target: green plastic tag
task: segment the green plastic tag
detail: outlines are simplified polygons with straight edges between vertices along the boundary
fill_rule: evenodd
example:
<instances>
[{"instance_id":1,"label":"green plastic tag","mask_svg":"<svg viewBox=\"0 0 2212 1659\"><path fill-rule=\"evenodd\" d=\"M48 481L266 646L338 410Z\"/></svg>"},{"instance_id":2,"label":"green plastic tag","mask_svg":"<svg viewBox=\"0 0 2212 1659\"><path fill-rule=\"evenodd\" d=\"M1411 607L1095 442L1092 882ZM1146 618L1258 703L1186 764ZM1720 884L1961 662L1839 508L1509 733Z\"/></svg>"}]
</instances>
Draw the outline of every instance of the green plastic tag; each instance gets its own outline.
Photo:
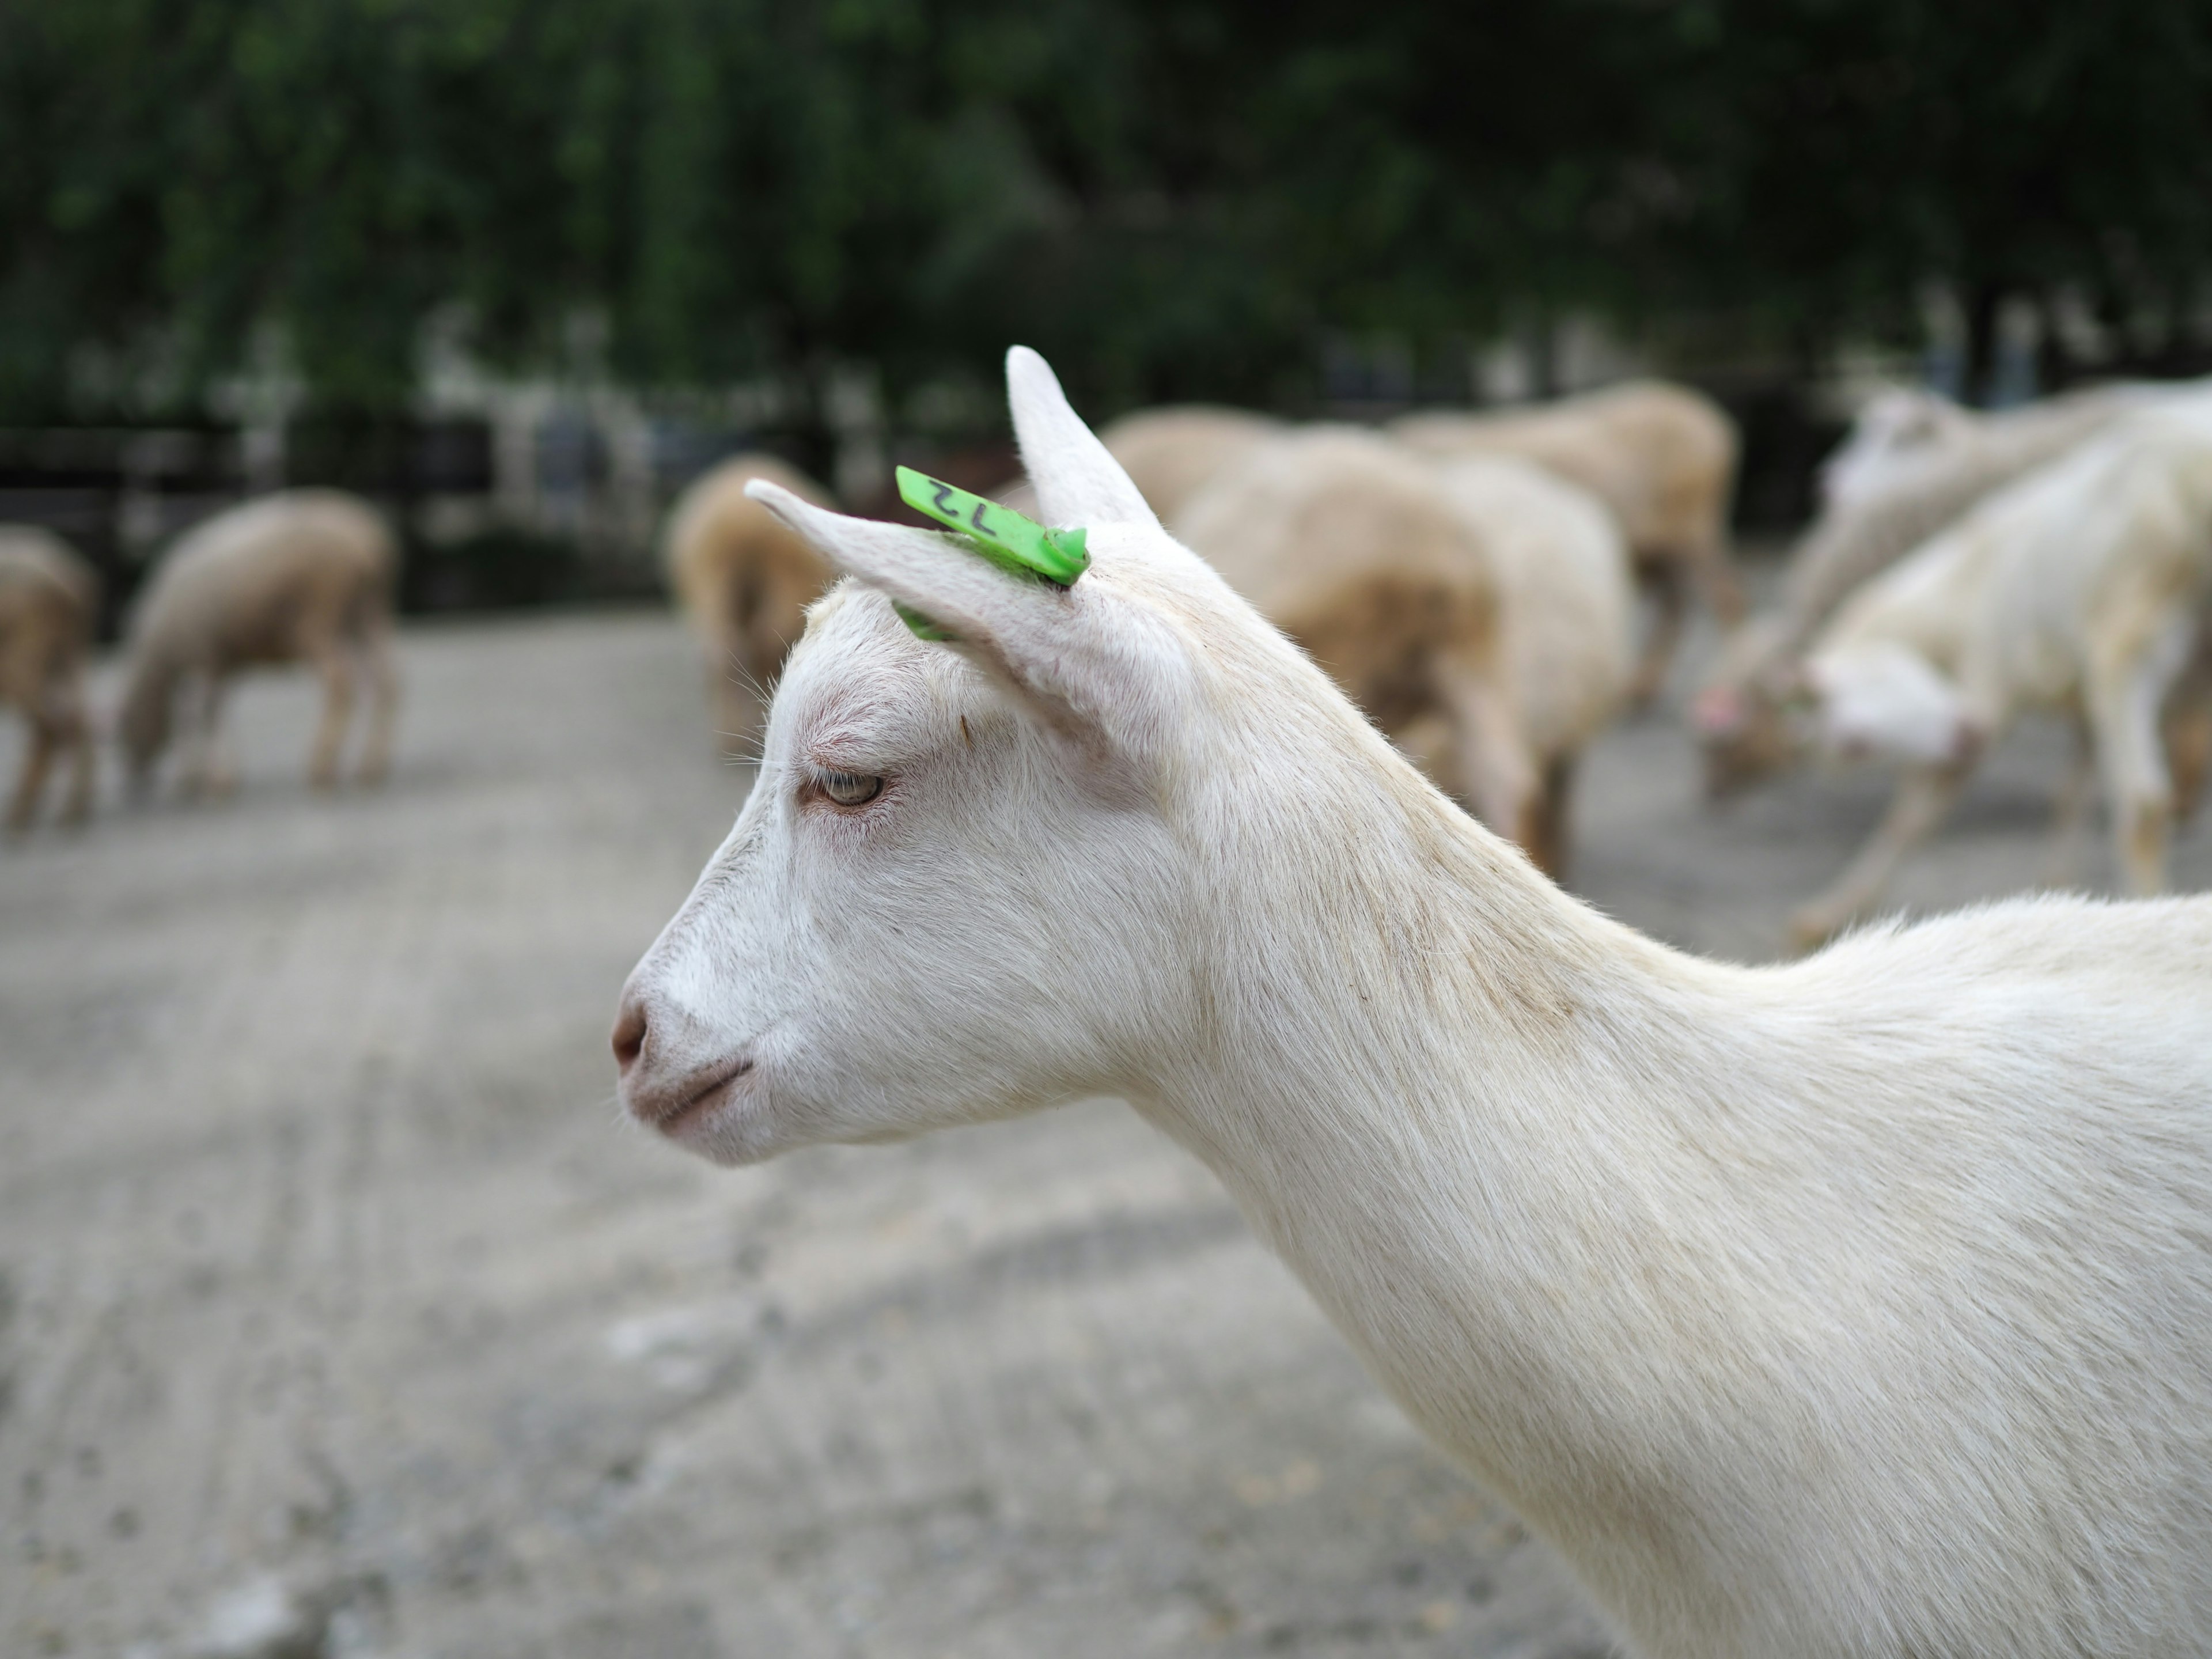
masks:
<instances>
[{"instance_id":1,"label":"green plastic tag","mask_svg":"<svg viewBox=\"0 0 2212 1659\"><path fill-rule=\"evenodd\" d=\"M895 611L916 636L926 641L944 641L951 640L953 636L933 620L900 600L893 599L892 604Z\"/></svg>"},{"instance_id":2,"label":"green plastic tag","mask_svg":"<svg viewBox=\"0 0 2212 1659\"><path fill-rule=\"evenodd\" d=\"M1089 567L1085 529L1049 530L1013 510L902 465L895 472L901 498L912 508L963 534L981 555L1012 573L1035 576L1063 588L1072 586ZM895 608L919 638L942 640L950 637L932 621L902 604Z\"/></svg>"}]
</instances>

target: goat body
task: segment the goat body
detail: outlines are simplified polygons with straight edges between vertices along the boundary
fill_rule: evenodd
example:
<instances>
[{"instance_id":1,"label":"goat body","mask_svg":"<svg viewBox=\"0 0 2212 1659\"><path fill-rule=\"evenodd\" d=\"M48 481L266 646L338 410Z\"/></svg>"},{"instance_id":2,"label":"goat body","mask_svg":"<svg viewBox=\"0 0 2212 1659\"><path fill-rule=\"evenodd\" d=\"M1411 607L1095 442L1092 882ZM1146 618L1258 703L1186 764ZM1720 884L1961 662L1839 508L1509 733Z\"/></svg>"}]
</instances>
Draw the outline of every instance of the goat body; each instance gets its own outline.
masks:
<instances>
[{"instance_id":1,"label":"goat body","mask_svg":"<svg viewBox=\"0 0 2212 1659\"><path fill-rule=\"evenodd\" d=\"M820 1141L872 1141L1114 1092L1207 1163L1416 1422L1547 1534L1647 1659L2166 1656L2212 1652L2212 901L2028 900L1851 938L1802 963L1744 969L1676 954L1577 903L1423 781L1309 659L1161 529L1032 353L1009 358L1017 428L1048 521L1088 527L1091 569L1066 592L1010 574L929 532L841 519L760 485L761 495L854 578L817 605L776 695L757 783L726 842L626 987L615 1036L625 1106L677 1143L729 1164ZM892 598L937 618L956 643L920 641L894 615Z\"/></svg>"},{"instance_id":2,"label":"goat body","mask_svg":"<svg viewBox=\"0 0 2212 1659\"><path fill-rule=\"evenodd\" d=\"M1467 795L1498 832L1518 838L1531 832L1541 782L1521 727L1502 622L1500 575L1478 528L1454 505L1429 464L1374 434L1356 428L1314 426L1258 446L1196 496L1176 521L1176 534L1314 657L1387 733L1398 736L1426 720L1444 732L1428 758L1443 781Z\"/></svg>"},{"instance_id":3,"label":"goat body","mask_svg":"<svg viewBox=\"0 0 2212 1659\"><path fill-rule=\"evenodd\" d=\"M1619 709L1632 668L1631 583L1620 538L1603 509L1584 493L1534 466L1504 457L1470 457L1436 463L1360 428L1314 426L1257 446L1196 496L1176 523L1176 532L1328 669L1372 718L1447 788L1476 802L1486 822L1518 841L1548 874L1563 875L1568 854L1565 816L1574 763L1583 747Z\"/></svg>"},{"instance_id":4,"label":"goat body","mask_svg":"<svg viewBox=\"0 0 2212 1659\"><path fill-rule=\"evenodd\" d=\"M753 698L765 694L804 626L805 609L833 579L830 568L803 538L744 492L752 479L763 478L820 505L830 505L829 493L774 456L751 453L720 464L690 485L672 510L664 543L670 580L708 653L722 743L733 753L745 746L758 720Z\"/></svg>"},{"instance_id":5,"label":"goat body","mask_svg":"<svg viewBox=\"0 0 2212 1659\"><path fill-rule=\"evenodd\" d=\"M1874 453L1856 454L1844 471L1850 479L1792 552L1779 604L1741 625L1728 641L1695 703L1694 723L1704 754L1710 793L1732 793L1796 763L1802 750L1790 733L1783 711L1811 641L1850 595L2002 487L2056 460L2130 413L2168 397L2188 397L2193 391L2124 386L2068 394L1997 416L1978 416L1927 394L1899 395L1905 408L1945 410L1917 420L1897 413L1855 441ZM1893 448L1882 447L1896 428L1914 434Z\"/></svg>"},{"instance_id":6,"label":"goat body","mask_svg":"<svg viewBox=\"0 0 2212 1659\"><path fill-rule=\"evenodd\" d=\"M1498 586L1506 672L1517 735L1539 781L1532 808L1516 837L1545 872L1565 880L1571 857L1568 817L1575 770L1583 751L1618 714L1630 694L1635 669L1633 580L1623 540L1609 514L1586 492L1544 470L1506 456L1468 456L1437 463L1437 482L1455 509L1478 533Z\"/></svg>"},{"instance_id":7,"label":"goat body","mask_svg":"<svg viewBox=\"0 0 2212 1659\"><path fill-rule=\"evenodd\" d=\"M2073 715L2087 734L2111 801L2118 862L2132 891L2154 892L2164 884L2166 834L2176 805L2160 720L2199 650L2207 599L2212 597L2212 405L2136 412L2064 458L1990 497L1950 530L1858 592L1816 643L1805 671L1820 740L1829 752L1902 758L1909 768L1891 817L1833 890L1800 913L1795 929L1806 943L1825 938L1876 897L1903 851L1935 825L1978 757L2023 709L2049 709Z\"/></svg>"},{"instance_id":8,"label":"goat body","mask_svg":"<svg viewBox=\"0 0 2212 1659\"><path fill-rule=\"evenodd\" d=\"M70 780L63 813L66 821L82 822L90 813L94 781L92 737L84 691L84 667L90 650L98 603L99 582L91 567L53 533L33 526L0 526L0 703L13 706L24 716L29 739L5 822L11 832L27 829L35 816L52 762L64 751L70 757Z\"/></svg>"},{"instance_id":9,"label":"goat body","mask_svg":"<svg viewBox=\"0 0 2212 1659\"><path fill-rule=\"evenodd\" d=\"M1171 405L1141 410L1122 417L1100 430L1099 438L1129 476L1162 524L1173 522L1204 488L1260 447L1286 431L1283 422L1253 411L1210 405Z\"/></svg>"},{"instance_id":10,"label":"goat body","mask_svg":"<svg viewBox=\"0 0 2212 1659\"><path fill-rule=\"evenodd\" d=\"M1931 450L1972 441L1984 424L2007 418L1978 416L1949 398L1923 387L1892 386L1878 392L1862 404L1842 442L1822 463L1817 472L1820 507L1826 513L1847 508L1879 495L1900 470L1910 470Z\"/></svg>"},{"instance_id":11,"label":"goat body","mask_svg":"<svg viewBox=\"0 0 2212 1659\"><path fill-rule=\"evenodd\" d=\"M306 662L317 669L324 685L324 708L310 762L310 779L319 787L335 785L358 677L368 679L371 699L368 728L356 776L363 784L380 781L387 767L398 690L390 641L397 547L382 518L359 499L334 490L300 489L276 493L220 513L185 533L164 555L137 604L131 630L131 668L118 723L131 769L142 785L149 780L169 737L179 692L188 694L187 790L229 788L235 778L219 738L222 701L230 679L243 669Z\"/></svg>"},{"instance_id":12,"label":"goat body","mask_svg":"<svg viewBox=\"0 0 2212 1659\"><path fill-rule=\"evenodd\" d=\"M1690 590L1694 586L1723 623L1732 624L1742 616L1741 594L1728 558L1728 526L1740 446L1734 422L1713 401L1686 387L1659 382L1633 382L1529 410L1481 415L1427 413L1402 417L1389 428L1398 440L1432 455L1504 454L1535 464L1592 493L1613 514L1643 580L1654 591L1659 611L1638 669L1634 690L1639 701L1656 696L1678 644Z\"/></svg>"}]
</instances>

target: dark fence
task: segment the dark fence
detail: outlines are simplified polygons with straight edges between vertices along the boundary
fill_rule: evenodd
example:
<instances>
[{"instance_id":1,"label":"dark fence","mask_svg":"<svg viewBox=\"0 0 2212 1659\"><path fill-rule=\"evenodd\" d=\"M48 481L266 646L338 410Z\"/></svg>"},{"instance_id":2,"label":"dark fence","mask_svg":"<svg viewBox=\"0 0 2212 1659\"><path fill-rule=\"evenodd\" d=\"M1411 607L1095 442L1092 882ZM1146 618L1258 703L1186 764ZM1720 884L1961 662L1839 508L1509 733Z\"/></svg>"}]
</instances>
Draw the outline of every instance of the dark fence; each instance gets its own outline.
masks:
<instances>
[{"instance_id":1,"label":"dark fence","mask_svg":"<svg viewBox=\"0 0 2212 1659\"><path fill-rule=\"evenodd\" d=\"M343 487L375 502L388 514L403 540L400 605L410 612L496 609L641 597L660 591L655 538L669 503L685 483L729 454L768 448L817 474L842 475L852 508L877 517L909 518L890 487L890 466L906 463L974 490L988 491L1019 474L1018 455L1004 436L963 439L877 431L859 461L811 434L629 416L619 422L555 404L503 428L489 419L307 416L272 435L223 425L0 430L0 521L35 523L56 530L92 561L104 579L103 636L112 637L149 565L179 534L212 514L276 484ZM1811 512L1813 468L1841 429L1796 386L1775 380L1709 386L1740 422L1746 439L1736 511L1740 528L1769 538L1801 526ZM1413 405L1379 397L1385 387L1363 385L1359 404L1300 412L1332 418L1388 416Z\"/></svg>"}]
</instances>

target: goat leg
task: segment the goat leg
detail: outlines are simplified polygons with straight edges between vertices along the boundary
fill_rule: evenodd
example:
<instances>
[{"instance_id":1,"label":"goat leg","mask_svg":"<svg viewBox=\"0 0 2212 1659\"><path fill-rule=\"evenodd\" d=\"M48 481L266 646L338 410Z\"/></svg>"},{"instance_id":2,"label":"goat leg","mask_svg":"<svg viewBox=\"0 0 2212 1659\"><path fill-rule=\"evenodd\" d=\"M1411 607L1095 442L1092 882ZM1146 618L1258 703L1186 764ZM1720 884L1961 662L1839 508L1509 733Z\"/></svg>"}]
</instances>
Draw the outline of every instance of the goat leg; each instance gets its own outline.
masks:
<instances>
[{"instance_id":1,"label":"goat leg","mask_svg":"<svg viewBox=\"0 0 2212 1659\"><path fill-rule=\"evenodd\" d=\"M6 827L12 834L27 830L34 816L56 746L56 734L51 723L41 716L32 719L30 743L24 757L7 816Z\"/></svg>"},{"instance_id":2,"label":"goat leg","mask_svg":"<svg viewBox=\"0 0 2212 1659\"><path fill-rule=\"evenodd\" d=\"M2185 669L2191 637L2179 622L2145 635L2092 665L2087 701L2105 780L2118 865L2129 892L2138 896L2158 892L2166 884L2168 835L2174 813L2174 791L2159 726L2168 693Z\"/></svg>"},{"instance_id":3,"label":"goat leg","mask_svg":"<svg viewBox=\"0 0 2212 1659\"><path fill-rule=\"evenodd\" d=\"M185 693L185 760L181 769L180 787L186 799L194 799L204 793L227 793L234 782L234 772L226 759L218 753L218 729L223 691L219 674L212 668L199 672Z\"/></svg>"},{"instance_id":4,"label":"goat leg","mask_svg":"<svg viewBox=\"0 0 2212 1659\"><path fill-rule=\"evenodd\" d=\"M1540 793L1540 781L1507 692L1478 665L1449 655L1439 657L1431 666L1431 683L1443 704L1453 727L1453 747L1460 775L1464 778L1474 811L1494 831L1527 848L1534 826L1531 817Z\"/></svg>"},{"instance_id":5,"label":"goat leg","mask_svg":"<svg viewBox=\"0 0 2212 1659\"><path fill-rule=\"evenodd\" d=\"M381 783L388 770L398 697L398 687L389 628L379 621L368 629L360 651L360 663L369 685L370 708L368 735L356 773L357 782L368 787Z\"/></svg>"},{"instance_id":6,"label":"goat leg","mask_svg":"<svg viewBox=\"0 0 2212 1659\"><path fill-rule=\"evenodd\" d=\"M1723 629L1732 629L1743 621L1748 607L1741 583L1723 544L1717 540L1699 545L1685 561L1700 597Z\"/></svg>"},{"instance_id":7,"label":"goat leg","mask_svg":"<svg viewBox=\"0 0 2212 1659\"><path fill-rule=\"evenodd\" d=\"M1652 702L1662 690L1686 623L1689 595L1685 572L1679 562L1670 558L1640 563L1640 584L1654 599L1654 615L1629 692L1632 705L1640 708Z\"/></svg>"},{"instance_id":8,"label":"goat leg","mask_svg":"<svg viewBox=\"0 0 2212 1659\"><path fill-rule=\"evenodd\" d=\"M1972 768L1972 760L1913 768L1904 774L1881 824L1828 890L1793 914L1790 923L1792 942L1802 950L1811 950L1830 939L1882 894L1903 855L1935 830L1948 811Z\"/></svg>"},{"instance_id":9,"label":"goat leg","mask_svg":"<svg viewBox=\"0 0 2212 1659\"><path fill-rule=\"evenodd\" d=\"M2075 750L2068 774L2054 798L2051 851L2045 865L2042 885L2050 888L2070 888L2075 884L2079 872L2080 836L2088 803L2095 789L2096 757L2093 737L2086 724L2077 723L2075 729Z\"/></svg>"},{"instance_id":10,"label":"goat leg","mask_svg":"<svg viewBox=\"0 0 2212 1659\"><path fill-rule=\"evenodd\" d=\"M323 683L324 698L322 714L312 754L309 775L312 786L325 791L337 786L342 746L350 717L354 688L354 672L349 653L342 642L334 640L325 642L313 653Z\"/></svg>"}]
</instances>

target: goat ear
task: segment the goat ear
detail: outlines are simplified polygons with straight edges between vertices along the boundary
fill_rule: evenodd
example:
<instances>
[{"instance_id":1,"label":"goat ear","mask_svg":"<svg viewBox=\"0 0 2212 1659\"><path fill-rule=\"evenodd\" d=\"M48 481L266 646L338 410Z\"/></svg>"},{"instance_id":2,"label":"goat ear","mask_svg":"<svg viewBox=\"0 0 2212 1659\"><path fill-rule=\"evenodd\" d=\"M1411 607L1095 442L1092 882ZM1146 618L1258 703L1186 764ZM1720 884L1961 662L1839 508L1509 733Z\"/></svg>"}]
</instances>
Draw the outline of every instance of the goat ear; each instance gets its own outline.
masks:
<instances>
[{"instance_id":1,"label":"goat ear","mask_svg":"<svg viewBox=\"0 0 2212 1659\"><path fill-rule=\"evenodd\" d=\"M1007 351L1006 369L1010 404L1018 441L1045 522L1060 527L1126 523L1158 528L1158 520L1121 465L1073 411L1051 368L1036 351L1018 344Z\"/></svg>"},{"instance_id":2,"label":"goat ear","mask_svg":"<svg viewBox=\"0 0 2212 1659\"><path fill-rule=\"evenodd\" d=\"M947 533L848 517L816 506L764 479L749 482L745 493L769 508L842 570L927 617L949 636L947 642L999 679L1051 726L1091 750L1133 750L1164 728L1157 714L1187 667L1169 627L1148 606L1107 588L1092 572L1068 590L1005 570Z\"/></svg>"}]
</instances>

